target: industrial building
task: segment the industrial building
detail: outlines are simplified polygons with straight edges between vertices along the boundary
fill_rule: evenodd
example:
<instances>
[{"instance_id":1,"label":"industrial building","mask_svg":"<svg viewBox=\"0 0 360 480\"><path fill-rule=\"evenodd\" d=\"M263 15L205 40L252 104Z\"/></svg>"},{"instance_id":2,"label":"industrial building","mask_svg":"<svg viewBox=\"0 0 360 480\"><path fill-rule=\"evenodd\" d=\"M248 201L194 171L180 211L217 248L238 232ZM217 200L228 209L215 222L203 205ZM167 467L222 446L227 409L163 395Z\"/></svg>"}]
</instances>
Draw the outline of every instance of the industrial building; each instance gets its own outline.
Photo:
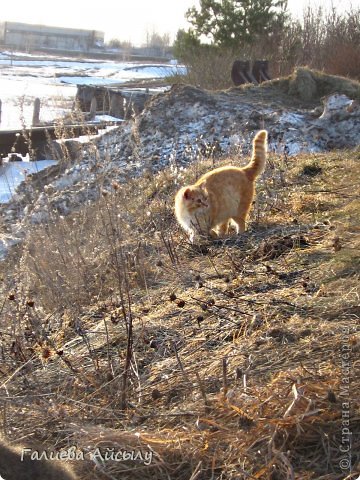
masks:
<instances>
[{"instance_id":1,"label":"industrial building","mask_svg":"<svg viewBox=\"0 0 360 480\"><path fill-rule=\"evenodd\" d=\"M65 28L40 25L36 25L14 22L4 22L0 27L0 43L8 47L24 49L28 51L39 49L67 51L83 51L87 52L96 49L103 48L104 44L104 33L100 31Z\"/></svg>"}]
</instances>

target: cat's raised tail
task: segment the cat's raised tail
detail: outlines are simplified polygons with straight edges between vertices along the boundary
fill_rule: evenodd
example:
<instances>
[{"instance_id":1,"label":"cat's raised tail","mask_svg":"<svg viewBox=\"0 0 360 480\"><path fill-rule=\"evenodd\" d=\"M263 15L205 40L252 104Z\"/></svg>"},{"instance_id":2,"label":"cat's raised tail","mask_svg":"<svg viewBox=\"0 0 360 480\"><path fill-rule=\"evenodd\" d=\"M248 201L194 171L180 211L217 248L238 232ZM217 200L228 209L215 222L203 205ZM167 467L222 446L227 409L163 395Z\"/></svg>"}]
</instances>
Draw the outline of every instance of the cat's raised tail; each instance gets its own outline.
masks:
<instances>
[{"instance_id":1,"label":"cat's raised tail","mask_svg":"<svg viewBox=\"0 0 360 480\"><path fill-rule=\"evenodd\" d=\"M261 130L255 135L253 142L253 148L252 157L248 165L244 169L249 180L253 181L264 171L265 167L267 152L267 139L268 135L266 130Z\"/></svg>"}]
</instances>

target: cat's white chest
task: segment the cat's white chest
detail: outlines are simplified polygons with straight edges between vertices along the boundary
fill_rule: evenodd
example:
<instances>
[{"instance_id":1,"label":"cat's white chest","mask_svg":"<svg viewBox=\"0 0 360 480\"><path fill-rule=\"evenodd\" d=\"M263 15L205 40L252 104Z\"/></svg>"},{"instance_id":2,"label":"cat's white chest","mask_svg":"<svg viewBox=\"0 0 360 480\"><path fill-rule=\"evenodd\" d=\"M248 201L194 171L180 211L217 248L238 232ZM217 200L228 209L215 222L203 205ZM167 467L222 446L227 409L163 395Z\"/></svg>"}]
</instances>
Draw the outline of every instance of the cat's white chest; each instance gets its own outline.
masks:
<instances>
[{"instance_id":1,"label":"cat's white chest","mask_svg":"<svg viewBox=\"0 0 360 480\"><path fill-rule=\"evenodd\" d=\"M210 225L209 217L207 209L203 209L205 210L199 210L194 214L190 216L189 217L189 228L193 231L200 234L201 235L207 235L209 231Z\"/></svg>"},{"instance_id":2,"label":"cat's white chest","mask_svg":"<svg viewBox=\"0 0 360 480\"><path fill-rule=\"evenodd\" d=\"M181 218L181 224L183 228L187 231L189 235L191 240L193 240L195 235L198 234L203 235L207 235L209 231L209 218L207 210L198 210L196 213L192 214L186 210L183 210Z\"/></svg>"}]
</instances>

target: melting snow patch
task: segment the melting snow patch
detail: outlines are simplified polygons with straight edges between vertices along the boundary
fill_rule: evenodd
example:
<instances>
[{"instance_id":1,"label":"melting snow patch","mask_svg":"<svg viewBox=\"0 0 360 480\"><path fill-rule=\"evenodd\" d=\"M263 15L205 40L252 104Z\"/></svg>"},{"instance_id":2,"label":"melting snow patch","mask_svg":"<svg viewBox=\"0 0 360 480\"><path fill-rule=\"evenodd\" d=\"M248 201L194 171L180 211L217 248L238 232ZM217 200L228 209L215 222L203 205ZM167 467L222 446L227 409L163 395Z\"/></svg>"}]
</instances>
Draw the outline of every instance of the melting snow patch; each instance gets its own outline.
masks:
<instances>
[{"instance_id":1,"label":"melting snow patch","mask_svg":"<svg viewBox=\"0 0 360 480\"><path fill-rule=\"evenodd\" d=\"M353 100L349 99L346 95L340 94L334 94L325 98L324 103L324 109L323 114L318 118L323 119L327 119L331 118L335 114L337 114L341 111L346 111L347 107L353 103Z\"/></svg>"},{"instance_id":2,"label":"melting snow patch","mask_svg":"<svg viewBox=\"0 0 360 480\"><path fill-rule=\"evenodd\" d=\"M32 162L28 161L10 162L4 162L4 164L0 166L0 203L5 203L9 201L18 186L29 174L38 172L48 167L57 163L55 160L44 160L42 161L36 161Z\"/></svg>"},{"instance_id":3,"label":"melting snow patch","mask_svg":"<svg viewBox=\"0 0 360 480\"><path fill-rule=\"evenodd\" d=\"M300 128L298 127L303 127L305 123L305 120L304 115L296 113L291 112L287 112L282 114L279 118L279 122L282 123L287 126L295 127Z\"/></svg>"},{"instance_id":4,"label":"melting snow patch","mask_svg":"<svg viewBox=\"0 0 360 480\"><path fill-rule=\"evenodd\" d=\"M7 235L2 235L0 238L0 260L3 260L6 256L9 249L10 248L15 245L19 243L23 239L14 237Z\"/></svg>"}]
</instances>

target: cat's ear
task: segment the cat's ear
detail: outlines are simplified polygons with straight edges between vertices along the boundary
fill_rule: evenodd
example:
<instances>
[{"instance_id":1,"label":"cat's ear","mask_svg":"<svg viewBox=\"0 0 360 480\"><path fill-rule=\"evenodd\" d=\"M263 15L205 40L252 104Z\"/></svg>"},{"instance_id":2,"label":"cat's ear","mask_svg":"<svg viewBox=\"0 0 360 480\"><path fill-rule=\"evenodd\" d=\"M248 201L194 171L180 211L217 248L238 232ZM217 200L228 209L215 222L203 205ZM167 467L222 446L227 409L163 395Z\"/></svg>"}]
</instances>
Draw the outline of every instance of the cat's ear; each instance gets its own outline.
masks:
<instances>
[{"instance_id":1,"label":"cat's ear","mask_svg":"<svg viewBox=\"0 0 360 480\"><path fill-rule=\"evenodd\" d=\"M189 200L191 196L191 190L190 188L186 188L183 195L185 200Z\"/></svg>"}]
</instances>

